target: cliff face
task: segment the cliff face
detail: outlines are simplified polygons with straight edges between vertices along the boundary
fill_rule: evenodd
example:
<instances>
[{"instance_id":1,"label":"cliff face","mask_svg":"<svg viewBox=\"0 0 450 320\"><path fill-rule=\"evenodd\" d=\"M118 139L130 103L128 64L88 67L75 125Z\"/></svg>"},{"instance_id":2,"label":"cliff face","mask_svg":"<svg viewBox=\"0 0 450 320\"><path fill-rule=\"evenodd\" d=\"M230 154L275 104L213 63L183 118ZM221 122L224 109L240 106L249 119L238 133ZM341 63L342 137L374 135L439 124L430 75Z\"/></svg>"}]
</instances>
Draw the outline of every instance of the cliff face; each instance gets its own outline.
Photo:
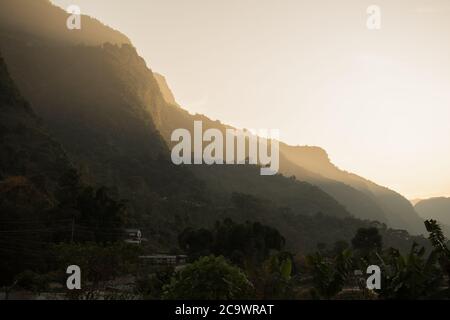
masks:
<instances>
[{"instance_id":1,"label":"cliff face","mask_svg":"<svg viewBox=\"0 0 450 320\"><path fill-rule=\"evenodd\" d=\"M161 91L161 93L164 99L168 104L173 105L178 105L172 92L167 83L166 78L162 75L158 73L154 72L153 74L156 80Z\"/></svg>"}]
</instances>

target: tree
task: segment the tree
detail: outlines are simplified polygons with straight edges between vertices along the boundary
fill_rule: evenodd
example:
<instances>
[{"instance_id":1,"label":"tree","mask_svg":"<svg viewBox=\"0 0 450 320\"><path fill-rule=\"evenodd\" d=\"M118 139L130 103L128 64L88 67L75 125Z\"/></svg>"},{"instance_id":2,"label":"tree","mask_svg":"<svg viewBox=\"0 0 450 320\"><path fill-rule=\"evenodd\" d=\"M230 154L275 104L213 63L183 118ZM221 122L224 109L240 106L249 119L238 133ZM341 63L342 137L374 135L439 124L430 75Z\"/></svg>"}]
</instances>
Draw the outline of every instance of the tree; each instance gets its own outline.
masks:
<instances>
[{"instance_id":1,"label":"tree","mask_svg":"<svg viewBox=\"0 0 450 320\"><path fill-rule=\"evenodd\" d=\"M426 228L429 233L429 239L431 243L435 249L437 251L448 257L450 257L450 251L447 247L446 244L447 240L444 235L441 228L437 222L436 220L428 220L424 222Z\"/></svg>"},{"instance_id":2,"label":"tree","mask_svg":"<svg viewBox=\"0 0 450 320\"><path fill-rule=\"evenodd\" d=\"M179 235L178 240L180 248L188 254L191 259L195 260L202 256L206 256L211 254L212 247L214 239L214 236L212 232L208 230L202 228L202 229L195 230L191 228L187 228Z\"/></svg>"},{"instance_id":3,"label":"tree","mask_svg":"<svg viewBox=\"0 0 450 320\"><path fill-rule=\"evenodd\" d=\"M341 292L346 282L353 272L353 258L350 250L345 250L338 254L335 258L331 259L325 257L319 252L313 255L307 256L307 262L311 269L314 287L312 291L312 296L318 298L331 299L340 292Z\"/></svg>"},{"instance_id":4,"label":"tree","mask_svg":"<svg viewBox=\"0 0 450 320\"><path fill-rule=\"evenodd\" d=\"M138 277L136 281L135 291L139 294L145 299L151 300L156 299L160 299L163 292L163 286L170 282L172 276L174 271L174 266L160 266L162 267L156 268L149 273Z\"/></svg>"},{"instance_id":5,"label":"tree","mask_svg":"<svg viewBox=\"0 0 450 320\"><path fill-rule=\"evenodd\" d=\"M254 281L256 289L257 299L290 299L294 296L293 289L294 284L292 275L294 267L293 260L293 256L287 252L283 252L275 254L265 261L257 273Z\"/></svg>"},{"instance_id":6,"label":"tree","mask_svg":"<svg viewBox=\"0 0 450 320\"><path fill-rule=\"evenodd\" d=\"M389 249L383 256L381 277L381 290L376 290L380 297L386 299L413 299L436 298L439 293L442 282L442 271L438 268L437 259L438 257L435 251L426 257L424 247L419 249L417 244L414 243L408 255L403 256L395 249Z\"/></svg>"},{"instance_id":7,"label":"tree","mask_svg":"<svg viewBox=\"0 0 450 320\"><path fill-rule=\"evenodd\" d=\"M360 228L351 242L354 249L358 250L364 257L368 257L372 252L379 252L382 248L382 238L377 228L373 227L367 228Z\"/></svg>"},{"instance_id":8,"label":"tree","mask_svg":"<svg viewBox=\"0 0 450 320\"><path fill-rule=\"evenodd\" d=\"M178 238L180 246L193 259L211 254L218 256L223 256L235 264L241 267L250 268L258 266L270 257L271 250L280 251L284 246L285 240L277 230L268 226L263 225L258 222L235 223L230 219L226 219L222 222L216 222L214 229L211 231L204 229L194 230L190 228L183 231Z\"/></svg>"},{"instance_id":9,"label":"tree","mask_svg":"<svg viewBox=\"0 0 450 320\"><path fill-rule=\"evenodd\" d=\"M337 255L341 253L349 248L349 244L347 241L343 240L339 240L335 242L332 250L331 251L331 252L333 256Z\"/></svg>"},{"instance_id":10,"label":"tree","mask_svg":"<svg viewBox=\"0 0 450 320\"><path fill-rule=\"evenodd\" d=\"M242 271L238 268L228 264L223 257L208 256L204 257L189 265L179 272L172 278L170 283L164 287L163 299L178 300L186 299L209 300L219 300L248 299L253 296L253 286Z\"/></svg>"},{"instance_id":11,"label":"tree","mask_svg":"<svg viewBox=\"0 0 450 320\"><path fill-rule=\"evenodd\" d=\"M279 251L285 246L285 240L277 230L271 227L263 225L258 222L234 223L231 219L226 219L222 222L216 222L214 229L211 231L204 229L194 230L190 228L186 229L178 237L180 247L194 260L202 256L213 254L217 256L223 256L233 263L241 267L255 267L261 264L269 257L272 250Z\"/></svg>"},{"instance_id":12,"label":"tree","mask_svg":"<svg viewBox=\"0 0 450 320\"><path fill-rule=\"evenodd\" d=\"M281 250L284 246L285 240L277 230L268 226L263 225L258 222L248 222L241 224L234 223L231 219L226 219L222 222L217 222L215 228L215 240L213 250L216 255L222 255L229 259L234 263L240 266L254 266L259 265L269 257L271 250Z\"/></svg>"},{"instance_id":13,"label":"tree","mask_svg":"<svg viewBox=\"0 0 450 320\"><path fill-rule=\"evenodd\" d=\"M75 295L82 294L88 292L95 292L103 282L114 279L119 276L136 274L139 262L139 255L142 254L141 248L133 245L122 242L103 244L84 242L86 243L77 243L69 244L63 243L52 246L52 250L56 259L53 266L54 270L65 271L68 266L74 264L78 265L81 269L82 283L82 291L75 290L71 293ZM66 279L65 272L61 275L61 279Z\"/></svg>"},{"instance_id":14,"label":"tree","mask_svg":"<svg viewBox=\"0 0 450 320\"><path fill-rule=\"evenodd\" d=\"M21 289L29 290L39 295L48 289L50 278L48 275L39 274L29 270L19 274L16 278L17 282L17 286L23 288Z\"/></svg>"},{"instance_id":15,"label":"tree","mask_svg":"<svg viewBox=\"0 0 450 320\"><path fill-rule=\"evenodd\" d=\"M429 233L429 239L434 248L434 252L436 255L442 270L447 276L447 288L444 293L447 297L450 297L450 251L447 246L447 240L443 234L442 230L437 221L433 220L426 220L425 223L426 228Z\"/></svg>"}]
</instances>

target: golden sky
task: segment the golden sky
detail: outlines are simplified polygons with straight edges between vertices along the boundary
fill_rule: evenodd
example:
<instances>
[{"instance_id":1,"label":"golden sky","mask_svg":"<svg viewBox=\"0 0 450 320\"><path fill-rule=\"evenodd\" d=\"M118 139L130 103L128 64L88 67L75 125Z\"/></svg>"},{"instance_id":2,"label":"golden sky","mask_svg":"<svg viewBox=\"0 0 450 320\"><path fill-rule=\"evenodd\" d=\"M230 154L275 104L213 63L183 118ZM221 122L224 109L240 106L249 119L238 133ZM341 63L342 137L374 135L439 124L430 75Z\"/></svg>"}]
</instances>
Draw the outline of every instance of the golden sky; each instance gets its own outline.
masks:
<instances>
[{"instance_id":1,"label":"golden sky","mask_svg":"<svg viewBox=\"0 0 450 320\"><path fill-rule=\"evenodd\" d=\"M201 113L238 127L280 129L282 140L294 145L317 145L327 150L332 161L341 168L356 173L395 190L410 198L424 198L434 196L450 196L450 18L450 1L444 0L220 0L51 0L56 4L66 8L70 4L79 5L83 14L91 15L126 34L153 70L165 75L179 103L189 111ZM377 4L381 10L381 30L369 30L366 26L368 5Z\"/></svg>"}]
</instances>

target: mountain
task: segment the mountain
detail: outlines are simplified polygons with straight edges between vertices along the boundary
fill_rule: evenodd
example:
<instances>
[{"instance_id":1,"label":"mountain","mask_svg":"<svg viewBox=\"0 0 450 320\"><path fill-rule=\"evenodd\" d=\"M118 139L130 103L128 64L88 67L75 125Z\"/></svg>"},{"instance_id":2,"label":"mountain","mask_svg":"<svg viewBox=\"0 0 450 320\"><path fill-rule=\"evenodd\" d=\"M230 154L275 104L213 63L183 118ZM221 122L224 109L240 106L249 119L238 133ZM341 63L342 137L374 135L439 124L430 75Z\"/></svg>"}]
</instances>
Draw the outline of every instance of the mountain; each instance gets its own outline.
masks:
<instances>
[{"instance_id":1,"label":"mountain","mask_svg":"<svg viewBox=\"0 0 450 320\"><path fill-rule=\"evenodd\" d=\"M148 231L156 242L174 243L180 228L184 228L194 214L187 206L177 214L166 202L175 203L200 200L202 183L187 170L171 163L168 148L155 129L150 115L146 110L147 106L158 104L159 87L132 46L124 45L120 47L110 44L99 46L49 46L40 38L30 38L40 45L28 46L30 37L14 36L15 40L0 38L0 45L14 80L27 100L31 102L36 113L44 122L52 135L63 145L69 158L88 184L99 187L103 186L116 191L119 197L128 201L128 211L132 224Z\"/></svg>"},{"instance_id":2,"label":"mountain","mask_svg":"<svg viewBox=\"0 0 450 320\"><path fill-rule=\"evenodd\" d=\"M432 219L436 220L442 224L446 226L446 228L450 230L450 198L442 197L435 197L437 198L432 198L424 200L419 201L415 206L416 210L423 219ZM450 231L447 235L450 236Z\"/></svg>"},{"instance_id":3,"label":"mountain","mask_svg":"<svg viewBox=\"0 0 450 320\"><path fill-rule=\"evenodd\" d=\"M33 36L44 36L47 44L59 45L63 44L70 45L82 44L89 45L100 45L106 42L114 44L130 44L130 40L123 34L106 26L97 20L85 15L82 16L80 30L69 30L66 25L69 14L54 5L48 0L1 0L0 21L3 36L8 36L9 33L26 35ZM34 41L30 37L29 41ZM29 45L34 44L30 42Z\"/></svg>"},{"instance_id":4,"label":"mountain","mask_svg":"<svg viewBox=\"0 0 450 320\"><path fill-rule=\"evenodd\" d=\"M19 272L42 264L44 258L40 253L40 244L44 237L48 235L45 231L47 227L40 222L52 216L52 210L58 203L59 180L71 167L63 148L49 134L28 103L24 100L16 86L11 79L2 57L0 55L0 262L0 286L9 283L13 276ZM39 230L42 232L23 232L20 228Z\"/></svg>"},{"instance_id":5,"label":"mountain","mask_svg":"<svg viewBox=\"0 0 450 320\"><path fill-rule=\"evenodd\" d=\"M278 175L266 178L259 175L256 167L228 168L201 166L176 166L171 162L169 149L161 135L159 124L170 120L165 111L180 107L166 102L154 75L132 45L106 42L113 38L122 39L121 35L113 36L115 31L98 23L83 25L83 40L75 31L64 34L62 38L37 25L33 32L24 33L21 20L14 21L11 17L8 22L0 21L0 46L13 78L23 94L46 125L51 133L64 147L68 156L88 183L97 186L104 186L116 190L120 198L128 200L130 218L134 225L140 227L155 247L174 245L179 232L188 226L214 223L221 211L230 206L230 200L232 192L239 192L269 199L278 207L290 206L295 214L321 214L346 218L350 214L337 201L317 187ZM63 16L68 14L42 0L36 0L49 12L34 11L32 6L20 6L20 10L33 21L39 19L38 15ZM0 3L0 11L17 3L21 4L34 2L5 0ZM57 28L65 28L62 19L52 19L59 23ZM90 38L89 34L99 34L98 39ZM85 38L91 39L92 43L86 44Z\"/></svg>"},{"instance_id":6,"label":"mountain","mask_svg":"<svg viewBox=\"0 0 450 320\"><path fill-rule=\"evenodd\" d=\"M173 94L164 76L158 73L154 72L153 75L158 84L165 102L171 105L179 106L178 105L178 103L177 103Z\"/></svg>"},{"instance_id":7,"label":"mountain","mask_svg":"<svg viewBox=\"0 0 450 320\"><path fill-rule=\"evenodd\" d=\"M338 201L354 216L361 219L375 220L386 223L393 228L405 229L414 234L420 234L424 232L423 220L418 216L410 202L398 193L354 174L341 170L331 163L325 150L318 147L300 146L290 146L280 141L280 172L287 176L295 176L297 180L304 181L319 187ZM204 129L213 128L218 128L224 133L226 129L232 127L210 119L206 116L198 114L193 115L180 107L175 100L163 77L156 77L166 100L169 104L168 108L154 110L155 124L168 144L173 144L170 140L171 132L177 128L188 128L192 133L194 121L202 121Z\"/></svg>"},{"instance_id":8,"label":"mountain","mask_svg":"<svg viewBox=\"0 0 450 320\"><path fill-rule=\"evenodd\" d=\"M83 181L71 162L61 144L50 134L42 120L36 115L31 106L23 97L10 76L4 61L0 55L0 262L0 286L6 285L10 286L15 276L26 270L43 271L49 266L49 244L53 242L84 241L114 241L120 238L125 215L125 203L116 197L105 187L94 188Z\"/></svg>"},{"instance_id":9,"label":"mountain","mask_svg":"<svg viewBox=\"0 0 450 320\"><path fill-rule=\"evenodd\" d=\"M414 206L419 202L425 199L415 198L417 199L410 199L410 203ZM420 213L419 214L420 216Z\"/></svg>"},{"instance_id":10,"label":"mountain","mask_svg":"<svg viewBox=\"0 0 450 320\"><path fill-rule=\"evenodd\" d=\"M64 247L72 242L77 251L94 247L120 240L125 226L141 229L146 240L139 249L149 253L179 251L178 237L185 229L210 227L220 220L230 218L238 222L253 221L277 228L286 240L286 249L300 256L317 251L318 243L331 249L337 243L349 243L360 228L374 227L378 229L385 247L394 247L403 252L409 251L413 242L426 246L428 241L420 236L412 236L403 230L394 230L377 221L362 220L352 217L346 208L316 185L301 180L293 176L260 176L258 166L176 166L171 163L167 136L172 128L190 127L195 119L203 120L206 126L225 126L202 115L191 115L177 104L164 78L153 73L131 44L122 41L122 35L97 22L83 26L83 40L77 32L62 35L38 24L26 32L21 19L24 15L35 21L42 17L51 20L66 13L43 0L1 0L0 13L11 9L23 11L16 22L12 17L0 20L0 51L4 58L0 62L0 285L9 288L20 273L31 274L59 277L60 266L54 244ZM329 179L295 164L281 153L282 166L293 166L297 175L312 181L323 179L345 193L357 206L366 207L368 215L384 214L364 193L341 182ZM107 257L118 252L107 247ZM59 23L54 28L62 28L63 19L55 19ZM40 10L33 10L35 2L42 6Z\"/></svg>"},{"instance_id":11,"label":"mountain","mask_svg":"<svg viewBox=\"0 0 450 320\"><path fill-rule=\"evenodd\" d=\"M8 192L22 188L31 190L34 195L41 195L37 202L45 202L49 204L54 200L52 196L57 188L59 178L72 167L64 151L59 143L51 137L39 118L35 114L28 103L24 100L10 77L2 57L0 56L0 183L2 192ZM28 211L40 206L32 206L34 197L31 197L21 205L26 206ZM2 197L4 205L8 201L7 197ZM8 212L3 211L3 218Z\"/></svg>"},{"instance_id":12,"label":"mountain","mask_svg":"<svg viewBox=\"0 0 450 320\"><path fill-rule=\"evenodd\" d=\"M338 201L342 198L331 188L329 180L341 182L363 193L374 202L383 213L388 225L394 228L403 228L415 234L424 233L423 221L418 215L411 203L408 200L398 193L385 187L376 184L366 179L354 174L341 170L331 163L327 154L323 149L315 147L296 147L284 145L280 147L282 153L290 160L308 170L321 175L322 178L317 179L315 183L332 194ZM289 172L301 179L301 172L297 175L295 170L289 169ZM314 183L314 181L309 180L309 182Z\"/></svg>"}]
</instances>

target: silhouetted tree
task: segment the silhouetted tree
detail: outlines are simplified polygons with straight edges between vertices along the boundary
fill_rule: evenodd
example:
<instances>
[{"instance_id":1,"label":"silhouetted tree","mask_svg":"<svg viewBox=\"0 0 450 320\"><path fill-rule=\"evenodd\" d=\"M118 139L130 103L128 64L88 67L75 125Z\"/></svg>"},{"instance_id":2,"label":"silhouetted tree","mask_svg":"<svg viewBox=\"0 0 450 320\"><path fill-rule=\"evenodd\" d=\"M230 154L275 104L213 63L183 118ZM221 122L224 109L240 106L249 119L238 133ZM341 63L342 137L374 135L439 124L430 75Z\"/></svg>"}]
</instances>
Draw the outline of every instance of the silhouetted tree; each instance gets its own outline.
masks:
<instances>
[{"instance_id":1,"label":"silhouetted tree","mask_svg":"<svg viewBox=\"0 0 450 320\"><path fill-rule=\"evenodd\" d=\"M182 299L215 300L250 299L253 295L253 286L248 280L244 273L238 268L227 263L223 257L216 257L210 256L203 257L183 269L173 277L170 283L164 287L163 299Z\"/></svg>"},{"instance_id":2,"label":"silhouetted tree","mask_svg":"<svg viewBox=\"0 0 450 320\"><path fill-rule=\"evenodd\" d=\"M354 249L358 250L364 257L368 257L372 252L379 252L382 248L382 238L377 228L372 227L368 228L360 228L351 242Z\"/></svg>"}]
</instances>

